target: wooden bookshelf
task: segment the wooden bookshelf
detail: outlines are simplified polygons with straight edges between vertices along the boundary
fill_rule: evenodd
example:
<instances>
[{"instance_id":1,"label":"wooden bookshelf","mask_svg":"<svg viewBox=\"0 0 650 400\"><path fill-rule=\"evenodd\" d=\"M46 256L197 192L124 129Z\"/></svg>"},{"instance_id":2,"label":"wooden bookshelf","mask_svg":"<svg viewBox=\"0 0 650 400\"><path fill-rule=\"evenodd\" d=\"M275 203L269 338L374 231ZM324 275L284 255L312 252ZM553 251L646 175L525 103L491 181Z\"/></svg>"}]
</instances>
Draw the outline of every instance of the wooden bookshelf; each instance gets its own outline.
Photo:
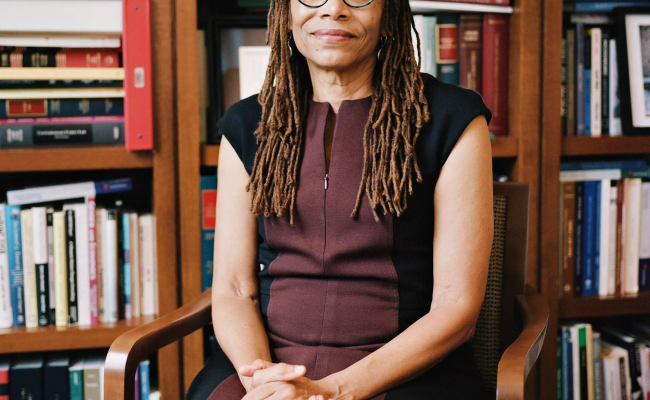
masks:
<instances>
[{"instance_id":1,"label":"wooden bookshelf","mask_svg":"<svg viewBox=\"0 0 650 400\"><path fill-rule=\"evenodd\" d=\"M477 13L494 13L513 14L513 7L505 6L492 5L476 4L457 2L431 1L424 0L426 1L411 0L410 3L413 12L417 13L440 12L454 12Z\"/></svg>"},{"instance_id":2,"label":"wooden bookshelf","mask_svg":"<svg viewBox=\"0 0 650 400\"><path fill-rule=\"evenodd\" d=\"M643 292L636 295L628 295L620 297L608 296L604 297L594 296L589 296L566 299L559 299L558 318L563 319L570 319L600 317L605 317L621 315L644 314L650 314L650 293Z\"/></svg>"},{"instance_id":3,"label":"wooden bookshelf","mask_svg":"<svg viewBox=\"0 0 650 400\"><path fill-rule=\"evenodd\" d=\"M93 326L75 326L58 328L54 326L40 327L32 329L16 328L0 329L0 353L4 354L28 352L44 352L64 350L73 350L99 348L108 348L118 336L140 325L154 320L154 317L142 317L130 320L122 320L112 324L101 324Z\"/></svg>"},{"instance_id":4,"label":"wooden bookshelf","mask_svg":"<svg viewBox=\"0 0 650 400\"><path fill-rule=\"evenodd\" d=\"M131 169L144 169L153 167L153 155L149 152L128 152L123 146L105 147L45 148L35 149L31 148L21 149L0 150L0 173L15 172L28 172L49 171L84 170Z\"/></svg>"},{"instance_id":5,"label":"wooden bookshelf","mask_svg":"<svg viewBox=\"0 0 650 400\"><path fill-rule=\"evenodd\" d=\"M563 156L597 156L647 154L650 153L650 137L646 136L634 136L612 137L603 136L598 138L586 137L563 137L561 151Z\"/></svg>"}]
</instances>

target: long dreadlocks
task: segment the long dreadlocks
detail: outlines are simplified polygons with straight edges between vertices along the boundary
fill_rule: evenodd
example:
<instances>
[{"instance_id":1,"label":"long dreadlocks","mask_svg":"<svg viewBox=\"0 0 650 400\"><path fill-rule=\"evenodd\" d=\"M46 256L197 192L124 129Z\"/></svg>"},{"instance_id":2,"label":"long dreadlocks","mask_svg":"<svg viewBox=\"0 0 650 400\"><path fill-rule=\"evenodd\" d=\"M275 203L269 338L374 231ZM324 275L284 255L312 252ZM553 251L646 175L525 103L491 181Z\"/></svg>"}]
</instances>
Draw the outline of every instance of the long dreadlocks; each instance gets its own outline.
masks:
<instances>
[{"instance_id":1,"label":"long dreadlocks","mask_svg":"<svg viewBox=\"0 0 650 400\"><path fill-rule=\"evenodd\" d=\"M350 217L355 218L359 210L363 193L367 194L376 222L380 221L376 208L381 205L384 215L389 212L399 216L407 209L407 194L413 194L413 173L418 183L423 182L414 148L423 124L430 119L427 102L423 90L424 86L420 73L420 63L416 61L414 47L418 52L417 60L421 60L419 36L416 32L417 44L412 41L411 28L414 24L408 0L384 0L383 31L381 57L378 61L373 80L372 106L364 134L364 166L355 206ZM264 85L257 99L262 107L262 119L255 133L258 145L253 168L246 190L254 189L251 210L256 216L263 212L266 218L274 214L280 218L289 206L291 226L293 221L297 189L297 179L305 120L312 89L306 59L297 50L292 42L289 24L290 0L272 0L268 16L267 42L272 49Z\"/></svg>"}]
</instances>

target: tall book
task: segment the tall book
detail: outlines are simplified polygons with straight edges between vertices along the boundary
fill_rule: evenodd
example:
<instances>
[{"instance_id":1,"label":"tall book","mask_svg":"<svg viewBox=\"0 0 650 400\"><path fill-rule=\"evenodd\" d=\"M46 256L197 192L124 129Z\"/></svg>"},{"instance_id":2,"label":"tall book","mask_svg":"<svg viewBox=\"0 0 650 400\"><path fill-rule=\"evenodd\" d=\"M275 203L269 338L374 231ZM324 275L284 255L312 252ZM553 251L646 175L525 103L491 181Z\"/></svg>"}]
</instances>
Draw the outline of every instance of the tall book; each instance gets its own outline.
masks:
<instances>
[{"instance_id":1,"label":"tall book","mask_svg":"<svg viewBox=\"0 0 650 400\"><path fill-rule=\"evenodd\" d=\"M143 360L139 365L138 369L139 373L140 388L140 399L149 399L151 389L150 380L150 360Z\"/></svg>"},{"instance_id":2,"label":"tall book","mask_svg":"<svg viewBox=\"0 0 650 400\"><path fill-rule=\"evenodd\" d=\"M31 208L32 216L33 259L36 273L37 303L38 321L39 326L46 326L50 324L49 293L49 274L47 238L47 211L45 207L35 207Z\"/></svg>"},{"instance_id":3,"label":"tall book","mask_svg":"<svg viewBox=\"0 0 650 400\"><path fill-rule=\"evenodd\" d=\"M10 328L13 324L13 314L11 304L11 289L7 238L7 227L5 213L5 204L0 202L0 328Z\"/></svg>"},{"instance_id":4,"label":"tall book","mask_svg":"<svg viewBox=\"0 0 650 400\"><path fill-rule=\"evenodd\" d=\"M132 211L129 215L129 226L130 230L129 234L130 242L130 247L129 256L131 271L131 292L132 314L134 318L140 317L141 313L141 288L140 265L139 238L138 214Z\"/></svg>"},{"instance_id":5,"label":"tall book","mask_svg":"<svg viewBox=\"0 0 650 400\"><path fill-rule=\"evenodd\" d=\"M76 261L77 290L78 324L82 326L87 326L91 325L90 277L88 232L88 216L87 205L83 203L64 204L63 210L74 210L75 214L75 239Z\"/></svg>"},{"instance_id":6,"label":"tall book","mask_svg":"<svg viewBox=\"0 0 650 400\"><path fill-rule=\"evenodd\" d=\"M117 213L115 209L106 210L106 219L103 221L104 227L102 248L104 267L103 277L104 285L104 306L105 322L116 322L118 319L118 296L117 289L118 269L117 248L118 244L117 239Z\"/></svg>"},{"instance_id":7,"label":"tall book","mask_svg":"<svg viewBox=\"0 0 650 400\"><path fill-rule=\"evenodd\" d=\"M583 285L582 287L583 271L583 259L584 255L583 248L584 233L583 229L584 219L583 221L584 195L584 191L585 187L584 182L576 182L575 185L576 198L575 209L575 224L574 235L575 239L573 244L574 246L574 294L578 296L582 295Z\"/></svg>"},{"instance_id":8,"label":"tall book","mask_svg":"<svg viewBox=\"0 0 650 400\"><path fill-rule=\"evenodd\" d=\"M43 377L44 395L44 400L59 400L70 399L69 381L68 377L70 364L70 357L63 355L49 355L45 362Z\"/></svg>"},{"instance_id":9,"label":"tall book","mask_svg":"<svg viewBox=\"0 0 650 400\"><path fill-rule=\"evenodd\" d=\"M43 356L33 355L22 355L14 361L10 368L9 380L10 382L10 399L43 399L43 385L42 378L44 361Z\"/></svg>"},{"instance_id":10,"label":"tall book","mask_svg":"<svg viewBox=\"0 0 650 400\"><path fill-rule=\"evenodd\" d=\"M575 182L563 182L561 186L562 195L561 200L561 245L562 249L561 254L561 284L560 295L565 298L572 298L574 293L574 246L575 214L575 205L576 201L575 190Z\"/></svg>"},{"instance_id":11,"label":"tall book","mask_svg":"<svg viewBox=\"0 0 650 400\"><path fill-rule=\"evenodd\" d=\"M424 43L426 47L423 50L423 56L426 60L426 69L425 71L433 76L437 77L436 47L437 49L436 40L436 35L437 15L426 15L424 18L424 26L425 30L423 34L426 38Z\"/></svg>"},{"instance_id":12,"label":"tall book","mask_svg":"<svg viewBox=\"0 0 650 400\"><path fill-rule=\"evenodd\" d=\"M0 360L0 400L9 400L9 371L10 365L8 357L2 357Z\"/></svg>"},{"instance_id":13,"label":"tall book","mask_svg":"<svg viewBox=\"0 0 650 400\"><path fill-rule=\"evenodd\" d=\"M576 36L575 29L568 29L566 32L566 43L567 41L566 56L567 60L566 93L567 100L566 107L566 136L576 136L576 51Z\"/></svg>"},{"instance_id":14,"label":"tall book","mask_svg":"<svg viewBox=\"0 0 650 400\"><path fill-rule=\"evenodd\" d=\"M84 400L84 388L83 375L85 359L83 358L78 358L71 362L70 367L68 371L69 375L70 400Z\"/></svg>"},{"instance_id":15,"label":"tall book","mask_svg":"<svg viewBox=\"0 0 650 400\"><path fill-rule=\"evenodd\" d=\"M124 307L125 319L132 319L133 315L132 311L132 286L131 281L132 275L131 275L130 252L130 216L128 212L123 212L121 224L122 226L122 241L121 245L123 249L124 255L123 267L124 271L123 275L124 283L123 282L124 290Z\"/></svg>"},{"instance_id":16,"label":"tall book","mask_svg":"<svg viewBox=\"0 0 650 400\"><path fill-rule=\"evenodd\" d=\"M602 55L601 60L602 73L601 86L602 99L601 104L601 129L603 135L609 135L610 131L609 126L609 114L610 90L609 86L610 74L610 48L611 34L609 28L602 28L601 37L602 48L601 55Z\"/></svg>"},{"instance_id":17,"label":"tall book","mask_svg":"<svg viewBox=\"0 0 650 400\"><path fill-rule=\"evenodd\" d=\"M610 191L609 238L609 248L608 275L608 284L607 295L613 295L616 293L617 251L617 229L618 201L618 186L611 186Z\"/></svg>"},{"instance_id":18,"label":"tall book","mask_svg":"<svg viewBox=\"0 0 650 400\"><path fill-rule=\"evenodd\" d=\"M609 81L609 136L622 136L622 128L620 112L620 102L618 86L618 71L617 54L616 39L610 39L609 50L609 66L610 70Z\"/></svg>"},{"instance_id":19,"label":"tall book","mask_svg":"<svg viewBox=\"0 0 650 400\"><path fill-rule=\"evenodd\" d=\"M22 253L22 247L21 210L19 206L13 206L5 205L5 218L7 225L7 241L9 265L12 310L13 316L13 326L18 327L25 326L25 312L24 283Z\"/></svg>"},{"instance_id":20,"label":"tall book","mask_svg":"<svg viewBox=\"0 0 650 400\"><path fill-rule=\"evenodd\" d=\"M202 242L202 273L203 291L212 287L214 252L214 239L216 219L217 185L217 175L211 175L209 176L202 176L200 181L201 186Z\"/></svg>"},{"instance_id":21,"label":"tall book","mask_svg":"<svg viewBox=\"0 0 650 400\"><path fill-rule=\"evenodd\" d=\"M125 142L127 150L153 150L153 144L152 54L151 45L150 0L123 0L123 60L125 72L124 86L126 95L124 99L125 109Z\"/></svg>"},{"instance_id":22,"label":"tall book","mask_svg":"<svg viewBox=\"0 0 650 400\"><path fill-rule=\"evenodd\" d=\"M95 220L96 242L97 248L96 252L97 264L97 294L98 316L98 320L101 324L106 322L105 313L104 275L105 277L104 268L105 270L104 258L104 225L106 217L106 210L102 207L96 207L95 211L96 215Z\"/></svg>"},{"instance_id":23,"label":"tall book","mask_svg":"<svg viewBox=\"0 0 650 400\"><path fill-rule=\"evenodd\" d=\"M594 279L595 275L595 256L596 228L595 224L596 220L596 182L592 181L584 183L583 231L582 239L583 249L582 264L583 266L582 295L593 295L595 291Z\"/></svg>"},{"instance_id":24,"label":"tall book","mask_svg":"<svg viewBox=\"0 0 650 400\"><path fill-rule=\"evenodd\" d=\"M650 290L650 182L642 182L641 195L640 224L639 257L639 275L638 279L639 283L639 291L645 291Z\"/></svg>"},{"instance_id":25,"label":"tall book","mask_svg":"<svg viewBox=\"0 0 650 400\"><path fill-rule=\"evenodd\" d=\"M34 328L38 326L38 301L36 275L36 271L34 262L33 243L33 236L32 213L31 209L21 210L21 223L22 231L21 239L23 247L23 266L25 298L25 316L27 328Z\"/></svg>"},{"instance_id":26,"label":"tall book","mask_svg":"<svg viewBox=\"0 0 650 400\"><path fill-rule=\"evenodd\" d=\"M507 136L508 84L508 33L509 25L507 16L498 14L485 14L483 22L483 87L482 94L486 105L492 112L492 119L489 126L490 132L497 136Z\"/></svg>"},{"instance_id":27,"label":"tall book","mask_svg":"<svg viewBox=\"0 0 650 400\"><path fill-rule=\"evenodd\" d=\"M88 255L89 277L90 320L90 324L95 325L99 322L98 317L98 298L97 259L96 223L96 204L95 197L88 197L85 199L87 214L88 236Z\"/></svg>"},{"instance_id":28,"label":"tall book","mask_svg":"<svg viewBox=\"0 0 650 400\"><path fill-rule=\"evenodd\" d=\"M103 385L104 357L98 356L93 356L85 359L84 363L83 372L84 400L103 400Z\"/></svg>"},{"instance_id":29,"label":"tall book","mask_svg":"<svg viewBox=\"0 0 650 400\"><path fill-rule=\"evenodd\" d=\"M142 315L146 316L155 315L156 311L155 287L156 285L155 262L156 253L154 245L155 235L153 215L149 214L139 216L140 243L141 259L142 298L141 302L142 308Z\"/></svg>"},{"instance_id":30,"label":"tall book","mask_svg":"<svg viewBox=\"0 0 650 400\"><path fill-rule=\"evenodd\" d=\"M479 14L462 14L460 18L459 30L460 56L459 62L460 74L459 82L460 86L473 90L479 93L483 90L482 83L482 61L483 57L482 50L483 16Z\"/></svg>"},{"instance_id":31,"label":"tall book","mask_svg":"<svg viewBox=\"0 0 650 400\"><path fill-rule=\"evenodd\" d=\"M54 268L55 296L55 325L59 327L64 327L68 325L68 293L67 270L66 231L65 212L58 211L53 214L54 248Z\"/></svg>"},{"instance_id":32,"label":"tall book","mask_svg":"<svg viewBox=\"0 0 650 400\"><path fill-rule=\"evenodd\" d=\"M640 217L642 186L641 179L637 178L626 179L624 211L623 209L624 226L623 247L624 248L623 287L624 293L631 294L638 293L639 289L639 275Z\"/></svg>"},{"instance_id":33,"label":"tall book","mask_svg":"<svg viewBox=\"0 0 650 400\"><path fill-rule=\"evenodd\" d=\"M599 249L598 266L598 295L605 296L608 294L609 282L609 262L610 258L609 254L610 244L610 227L611 187L611 180L607 179L603 179L600 183L599 203L600 205L598 234L600 239L597 245Z\"/></svg>"},{"instance_id":34,"label":"tall book","mask_svg":"<svg viewBox=\"0 0 650 400\"><path fill-rule=\"evenodd\" d=\"M80 98L74 99L26 99L6 100L0 103L0 118L59 117L73 117L94 115L101 116L118 116L124 114L123 99L117 98Z\"/></svg>"},{"instance_id":35,"label":"tall book","mask_svg":"<svg viewBox=\"0 0 650 400\"><path fill-rule=\"evenodd\" d=\"M115 201L117 232L117 302L118 319L125 319L125 307L126 303L125 282L125 261L124 240L123 217L124 211L122 200Z\"/></svg>"},{"instance_id":36,"label":"tall book","mask_svg":"<svg viewBox=\"0 0 650 400\"><path fill-rule=\"evenodd\" d=\"M575 98L576 100L575 107L576 135L580 136L585 135L586 131L585 122L585 62L585 28L582 22L575 23Z\"/></svg>"},{"instance_id":37,"label":"tall book","mask_svg":"<svg viewBox=\"0 0 650 400\"><path fill-rule=\"evenodd\" d=\"M592 101L591 94L591 64L592 60L591 55L591 36L589 30L586 30L584 37L584 49L585 53L584 58L584 88L583 94L584 108L584 117L585 131L584 135L589 136L591 135L591 112L592 110L591 105Z\"/></svg>"},{"instance_id":38,"label":"tall book","mask_svg":"<svg viewBox=\"0 0 650 400\"><path fill-rule=\"evenodd\" d=\"M54 270L54 236L53 217L54 209L48 206L46 215L47 227L47 242L48 264L48 274L49 282L48 280L49 294L49 319L51 324L55 324L56 306L55 307L56 300L56 290Z\"/></svg>"},{"instance_id":39,"label":"tall book","mask_svg":"<svg viewBox=\"0 0 650 400\"><path fill-rule=\"evenodd\" d=\"M76 219L75 212L72 208L64 211L65 215L65 230L66 252L67 279L68 311L68 324L75 324L79 321L78 300L77 258L76 241Z\"/></svg>"},{"instance_id":40,"label":"tall book","mask_svg":"<svg viewBox=\"0 0 650 400\"><path fill-rule=\"evenodd\" d=\"M458 36L459 14L454 14L446 13L437 15L436 34L436 52L437 78L443 82L458 85L459 81L458 48Z\"/></svg>"},{"instance_id":41,"label":"tall book","mask_svg":"<svg viewBox=\"0 0 650 400\"><path fill-rule=\"evenodd\" d=\"M601 123L602 119L602 30L598 27L594 27L589 30L591 41L591 104L590 102L591 110L591 136L601 136L602 132L602 127Z\"/></svg>"}]
</instances>

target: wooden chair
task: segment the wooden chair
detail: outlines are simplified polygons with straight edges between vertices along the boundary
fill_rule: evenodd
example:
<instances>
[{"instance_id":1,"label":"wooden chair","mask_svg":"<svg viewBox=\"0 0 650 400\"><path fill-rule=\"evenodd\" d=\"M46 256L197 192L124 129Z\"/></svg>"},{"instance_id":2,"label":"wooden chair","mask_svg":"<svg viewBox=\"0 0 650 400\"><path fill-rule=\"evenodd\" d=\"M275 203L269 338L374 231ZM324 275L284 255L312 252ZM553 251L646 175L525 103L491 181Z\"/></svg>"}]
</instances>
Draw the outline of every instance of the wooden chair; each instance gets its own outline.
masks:
<instances>
[{"instance_id":1,"label":"wooden chair","mask_svg":"<svg viewBox=\"0 0 650 400\"><path fill-rule=\"evenodd\" d=\"M523 399L525 382L531 369L539 356L546 331L549 311L545 300L526 283L529 201L529 187L525 184L510 184L494 183L495 236L492 250L486 297L472 342L489 398L504 399ZM172 312L122 335L112 344L106 360L104 382L106 399L119 399L132 400L134 396L134 380L136 368L141 359L169 344L211 323L211 291L209 290L192 302Z\"/></svg>"}]
</instances>

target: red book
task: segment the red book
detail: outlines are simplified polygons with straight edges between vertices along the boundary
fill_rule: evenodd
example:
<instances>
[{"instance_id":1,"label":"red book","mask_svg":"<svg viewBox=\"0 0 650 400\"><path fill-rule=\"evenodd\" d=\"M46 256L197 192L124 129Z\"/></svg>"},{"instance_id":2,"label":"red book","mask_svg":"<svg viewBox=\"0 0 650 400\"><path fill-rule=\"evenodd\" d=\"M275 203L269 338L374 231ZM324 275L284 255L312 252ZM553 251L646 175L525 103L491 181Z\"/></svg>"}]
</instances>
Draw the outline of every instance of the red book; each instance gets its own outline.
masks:
<instances>
[{"instance_id":1,"label":"red book","mask_svg":"<svg viewBox=\"0 0 650 400\"><path fill-rule=\"evenodd\" d=\"M13 116L28 117L42 117L47 116L47 99L27 99L25 100L6 100L7 115L11 117Z\"/></svg>"},{"instance_id":2,"label":"red book","mask_svg":"<svg viewBox=\"0 0 650 400\"><path fill-rule=\"evenodd\" d=\"M492 111L492 119L489 126L490 132L496 136L507 136L508 87L508 24L509 20L508 16L499 14L485 14L483 21L483 89L482 93L486 106Z\"/></svg>"},{"instance_id":3,"label":"red book","mask_svg":"<svg viewBox=\"0 0 650 400\"><path fill-rule=\"evenodd\" d=\"M8 359L0 359L0 400L9 400L9 364Z\"/></svg>"},{"instance_id":4,"label":"red book","mask_svg":"<svg viewBox=\"0 0 650 400\"><path fill-rule=\"evenodd\" d=\"M95 325L99 323L98 316L98 298L97 275L97 252L96 229L96 201L94 197L86 197L88 224L88 239L89 245L88 249L89 261L90 298L91 325Z\"/></svg>"},{"instance_id":5,"label":"red book","mask_svg":"<svg viewBox=\"0 0 650 400\"><path fill-rule=\"evenodd\" d=\"M459 31L460 57L459 61L460 69L460 75L459 82L460 86L473 90L479 93L483 91L482 82L482 34L483 16L476 14L464 14L460 16Z\"/></svg>"},{"instance_id":6,"label":"red book","mask_svg":"<svg viewBox=\"0 0 650 400\"><path fill-rule=\"evenodd\" d=\"M116 51L92 51L61 51L56 54L56 67L63 68L115 68L119 67L119 53Z\"/></svg>"},{"instance_id":7,"label":"red book","mask_svg":"<svg viewBox=\"0 0 650 400\"><path fill-rule=\"evenodd\" d=\"M125 110L125 144L127 150L153 150L153 114L152 91L152 65L150 17L150 0L123 0L123 61L125 72L124 88L125 92L124 106Z\"/></svg>"}]
</instances>

